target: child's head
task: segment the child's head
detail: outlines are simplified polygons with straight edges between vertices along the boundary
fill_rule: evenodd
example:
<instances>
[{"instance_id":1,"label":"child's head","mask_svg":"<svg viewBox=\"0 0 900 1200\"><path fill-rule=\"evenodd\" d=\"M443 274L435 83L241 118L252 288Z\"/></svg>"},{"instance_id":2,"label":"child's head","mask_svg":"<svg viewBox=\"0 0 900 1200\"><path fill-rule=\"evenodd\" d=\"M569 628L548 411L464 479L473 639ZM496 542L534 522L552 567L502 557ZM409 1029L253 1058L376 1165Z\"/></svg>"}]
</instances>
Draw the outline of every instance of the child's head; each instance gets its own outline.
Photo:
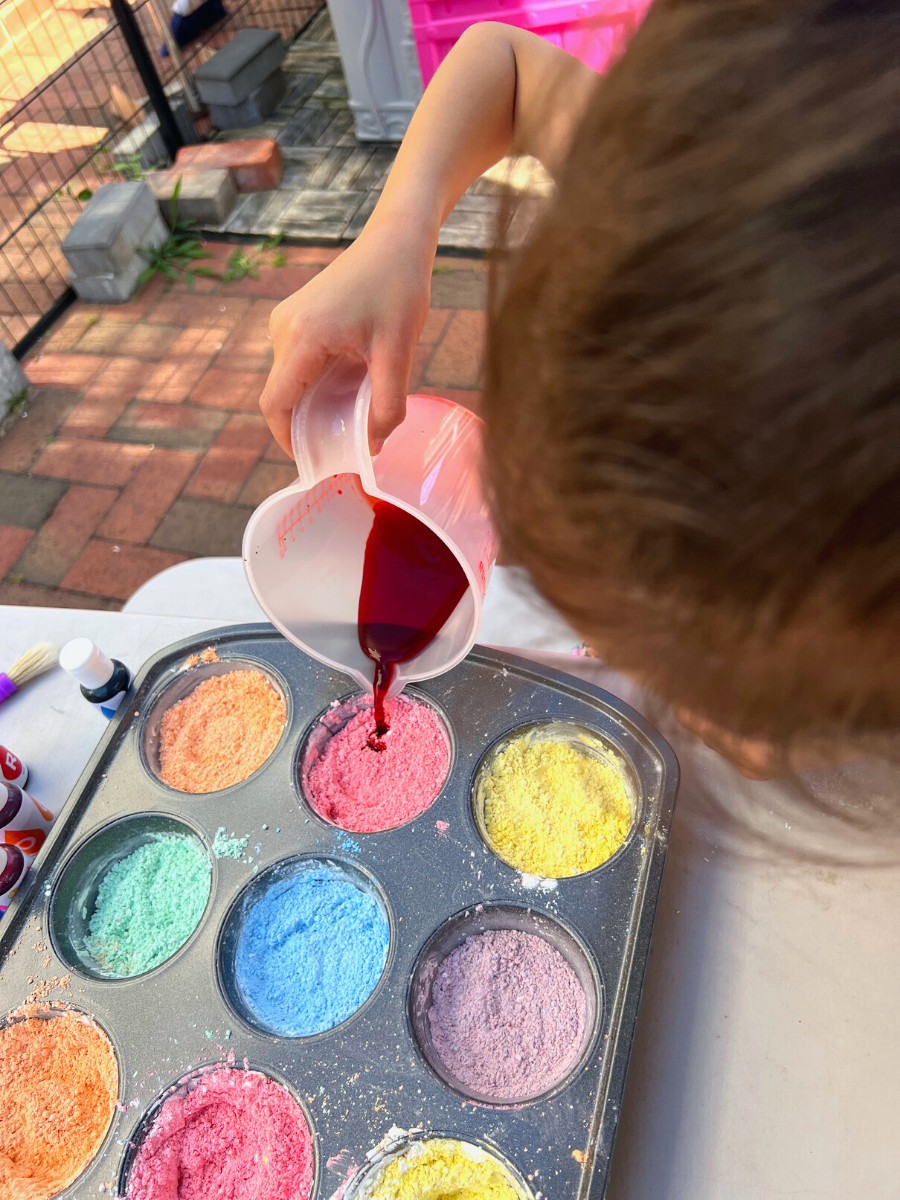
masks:
<instances>
[{"instance_id":1,"label":"child's head","mask_svg":"<svg viewBox=\"0 0 900 1200\"><path fill-rule=\"evenodd\" d=\"M847 0L657 0L627 54L597 89L541 229L516 263L491 323L486 394L489 471L499 529L508 553L529 568L538 585L605 658L691 711L741 734L785 741L798 734L882 735L900 726L900 23L896 4Z\"/></svg>"}]
</instances>

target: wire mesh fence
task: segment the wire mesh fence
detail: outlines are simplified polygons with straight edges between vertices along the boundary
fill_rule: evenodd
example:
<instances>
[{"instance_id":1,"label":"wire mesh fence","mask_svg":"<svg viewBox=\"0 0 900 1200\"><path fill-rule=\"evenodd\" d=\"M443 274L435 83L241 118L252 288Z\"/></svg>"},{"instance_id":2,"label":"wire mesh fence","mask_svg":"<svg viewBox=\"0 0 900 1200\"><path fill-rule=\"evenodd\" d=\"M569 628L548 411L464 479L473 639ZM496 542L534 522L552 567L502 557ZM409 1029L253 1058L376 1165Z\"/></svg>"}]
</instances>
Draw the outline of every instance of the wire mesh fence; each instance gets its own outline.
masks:
<instances>
[{"instance_id":1,"label":"wire mesh fence","mask_svg":"<svg viewBox=\"0 0 900 1200\"><path fill-rule=\"evenodd\" d=\"M16 349L68 292L67 266L60 247L90 195L102 183L127 177L138 166L123 148L129 133L149 115L144 88L106 0L0 0L0 338L9 349ZM226 42L238 29L250 27L276 29L289 42L322 6L322 0L226 0L227 17L181 52L189 69ZM166 91L187 110L178 71L171 58L159 55L165 36L149 0L137 0L131 7ZM203 117L193 122L202 134Z\"/></svg>"}]
</instances>

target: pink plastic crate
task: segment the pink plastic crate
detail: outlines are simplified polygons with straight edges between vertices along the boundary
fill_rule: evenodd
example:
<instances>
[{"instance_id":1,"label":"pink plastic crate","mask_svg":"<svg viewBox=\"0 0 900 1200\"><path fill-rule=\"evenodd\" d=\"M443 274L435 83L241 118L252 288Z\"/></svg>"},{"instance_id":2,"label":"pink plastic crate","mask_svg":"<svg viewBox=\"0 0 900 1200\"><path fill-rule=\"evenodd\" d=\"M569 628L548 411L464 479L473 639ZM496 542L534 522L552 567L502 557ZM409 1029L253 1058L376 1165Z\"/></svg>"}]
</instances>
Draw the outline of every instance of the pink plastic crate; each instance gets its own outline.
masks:
<instances>
[{"instance_id":1,"label":"pink plastic crate","mask_svg":"<svg viewBox=\"0 0 900 1200\"><path fill-rule=\"evenodd\" d=\"M429 82L440 63L466 28L481 21L498 21L529 30L562 48L599 72L604 71L615 57L621 53L649 7L650 0L583 0L575 4L561 0L415 0L410 0L410 13L424 84Z\"/></svg>"}]
</instances>

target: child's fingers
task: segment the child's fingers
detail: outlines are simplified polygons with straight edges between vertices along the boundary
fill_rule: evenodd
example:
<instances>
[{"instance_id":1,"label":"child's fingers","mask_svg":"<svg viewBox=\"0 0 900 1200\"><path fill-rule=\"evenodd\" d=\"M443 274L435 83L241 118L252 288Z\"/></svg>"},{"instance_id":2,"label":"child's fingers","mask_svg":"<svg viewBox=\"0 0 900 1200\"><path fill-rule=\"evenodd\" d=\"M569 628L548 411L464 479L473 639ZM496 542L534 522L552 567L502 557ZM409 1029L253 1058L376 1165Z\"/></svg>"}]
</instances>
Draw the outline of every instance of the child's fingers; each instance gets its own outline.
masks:
<instances>
[{"instance_id":1,"label":"child's fingers","mask_svg":"<svg viewBox=\"0 0 900 1200\"><path fill-rule=\"evenodd\" d=\"M378 344L372 347L369 364L373 392L368 423L368 432L370 451L373 455L379 453L385 440L405 417L408 386L412 362L412 349L404 346Z\"/></svg>"},{"instance_id":2,"label":"child's fingers","mask_svg":"<svg viewBox=\"0 0 900 1200\"><path fill-rule=\"evenodd\" d=\"M259 406L277 442L288 455L293 458L291 439L291 416L307 385L315 380L324 368L328 355L323 346L302 345L293 348L289 355L276 361L271 371L259 402Z\"/></svg>"}]
</instances>

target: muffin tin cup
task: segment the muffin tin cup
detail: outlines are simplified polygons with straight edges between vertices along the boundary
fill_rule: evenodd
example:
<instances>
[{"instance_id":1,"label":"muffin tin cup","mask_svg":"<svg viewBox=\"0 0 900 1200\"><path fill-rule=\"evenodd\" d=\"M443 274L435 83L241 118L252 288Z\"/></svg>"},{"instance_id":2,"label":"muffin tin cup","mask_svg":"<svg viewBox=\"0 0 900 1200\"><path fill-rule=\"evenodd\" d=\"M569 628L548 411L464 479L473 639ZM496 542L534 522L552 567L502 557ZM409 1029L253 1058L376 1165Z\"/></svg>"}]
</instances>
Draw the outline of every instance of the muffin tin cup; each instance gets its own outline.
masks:
<instances>
[{"instance_id":1,"label":"muffin tin cup","mask_svg":"<svg viewBox=\"0 0 900 1200\"><path fill-rule=\"evenodd\" d=\"M430 936L419 953L409 982L407 996L407 1020L414 1041L425 1063L441 1082L465 1100L495 1108L517 1108L549 1099L563 1090L579 1075L589 1058L596 1041L604 1013L604 995L601 977L593 957L581 938L570 928L545 912L512 902L486 902L453 915ZM434 984L441 962L470 937L497 930L514 930L538 936L559 952L574 972L584 992L586 1005L584 1031L576 1054L569 1068L549 1086L533 1094L514 1098L481 1093L455 1076L443 1061L433 1042L428 1016Z\"/></svg>"},{"instance_id":2,"label":"muffin tin cup","mask_svg":"<svg viewBox=\"0 0 900 1200\"><path fill-rule=\"evenodd\" d=\"M269 1079L284 1088L298 1106L306 1123L312 1140L313 1156L313 1179L309 1195L311 1200L319 1194L320 1160L316 1130L308 1106L297 1090L282 1074L268 1066L259 1066L246 1059L242 1065L220 1061L203 1064L185 1073L164 1088L143 1113L136 1129L126 1145L118 1174L116 1195L126 1198L130 1174L143 1143L151 1130L167 1100L190 1087L195 1081L199 1083L204 1076L220 1070L244 1071L257 1074Z\"/></svg>"},{"instance_id":3,"label":"muffin tin cup","mask_svg":"<svg viewBox=\"0 0 900 1200\"><path fill-rule=\"evenodd\" d=\"M262 771L278 751L291 724L292 710L291 690L286 680L267 663L248 657L223 657L218 660L190 667L182 666L146 703L140 731L141 756L145 768L160 786L167 789L173 796L188 797L200 800L208 796L221 796L244 784ZM164 714L177 703L187 698L199 684L210 678L229 674L235 671L259 671L265 676L274 690L285 703L286 715L284 729L268 757L252 772L224 788L205 792L186 792L174 787L162 779L160 772L160 743L161 725Z\"/></svg>"},{"instance_id":4,"label":"muffin tin cup","mask_svg":"<svg viewBox=\"0 0 900 1200\"><path fill-rule=\"evenodd\" d=\"M426 1131L411 1131L389 1140L370 1155L367 1162L350 1180L340 1195L340 1200L367 1200L372 1188L377 1186L380 1176L393 1162L402 1157L415 1143L446 1139L462 1143L490 1156L501 1169L520 1200L535 1200L534 1194L517 1168L496 1145L486 1139L461 1132L430 1130Z\"/></svg>"},{"instance_id":5,"label":"muffin tin cup","mask_svg":"<svg viewBox=\"0 0 900 1200\"><path fill-rule=\"evenodd\" d=\"M238 894L227 912L218 937L216 955L217 981L220 994L237 1019L253 1033L277 1040L307 1042L329 1037L359 1018L375 999L392 964L396 938L395 921L383 887L374 876L346 860L318 855L296 855L278 861L256 876ZM273 885L283 880L298 877L305 871L318 865L324 865L336 871L361 891L373 898L385 918L388 928L388 946L384 964L375 987L357 1008L345 1019L332 1027L309 1034L289 1034L270 1026L258 1016L245 996L237 978L236 963L237 952L245 921L251 910Z\"/></svg>"},{"instance_id":6,"label":"muffin tin cup","mask_svg":"<svg viewBox=\"0 0 900 1200\"><path fill-rule=\"evenodd\" d=\"M83 1006L65 1001L37 1001L27 1006L29 1011L14 1009L0 1019L0 1030L12 1024L31 1019L51 1020L62 1016L67 1012L74 1012L87 1024L95 1028L109 1043L116 1066L116 1108L121 1107L124 1084L121 1053L115 1039L101 1021ZM106 1157L110 1150L116 1124L116 1109L114 1109L102 1138L96 1150L83 1168L61 1192L55 1194L59 1196L70 1194L70 1190L83 1181L96 1163Z\"/></svg>"},{"instance_id":7,"label":"muffin tin cup","mask_svg":"<svg viewBox=\"0 0 900 1200\"><path fill-rule=\"evenodd\" d=\"M579 722L568 720L538 720L522 724L506 732L491 745L481 758L474 773L471 790L471 814L478 833L490 853L520 875L527 874L497 850L486 826L484 811L485 805L484 782L498 756L519 738L570 744L581 753L587 753L616 768L622 775L625 791L631 810L630 830L618 848L605 860L589 870L566 876L537 876L533 878L551 878L561 883L594 875L608 869L622 857L632 841L640 820L644 805L641 787L635 769L628 756L612 739Z\"/></svg>"},{"instance_id":8,"label":"muffin tin cup","mask_svg":"<svg viewBox=\"0 0 900 1200\"><path fill-rule=\"evenodd\" d=\"M201 830L187 819L160 812L123 817L109 823L88 837L68 858L58 876L50 899L49 932L53 948L69 969L84 977L112 983L125 983L146 978L171 963L187 950L200 931L210 911L216 887L216 861ZM105 968L86 947L89 925L95 909L99 888L111 868L159 835L189 838L207 855L211 867L210 888L203 914L185 941L166 959L149 970L132 975L120 975Z\"/></svg>"},{"instance_id":9,"label":"muffin tin cup","mask_svg":"<svg viewBox=\"0 0 900 1200\"><path fill-rule=\"evenodd\" d=\"M415 687L405 687L402 697L425 706L436 716L447 743L448 767L440 786L434 796L424 808L406 820L381 830L365 832L348 829L325 817L315 805L308 780L309 774L332 738L344 728L358 713L360 709L352 707L353 702L371 700L367 693L357 691L346 694L319 713L309 725L299 746L294 769L294 773L301 805L317 820L352 836L376 836L409 826L428 812L440 798L454 769L456 748L450 721L445 711L429 696Z\"/></svg>"}]
</instances>

